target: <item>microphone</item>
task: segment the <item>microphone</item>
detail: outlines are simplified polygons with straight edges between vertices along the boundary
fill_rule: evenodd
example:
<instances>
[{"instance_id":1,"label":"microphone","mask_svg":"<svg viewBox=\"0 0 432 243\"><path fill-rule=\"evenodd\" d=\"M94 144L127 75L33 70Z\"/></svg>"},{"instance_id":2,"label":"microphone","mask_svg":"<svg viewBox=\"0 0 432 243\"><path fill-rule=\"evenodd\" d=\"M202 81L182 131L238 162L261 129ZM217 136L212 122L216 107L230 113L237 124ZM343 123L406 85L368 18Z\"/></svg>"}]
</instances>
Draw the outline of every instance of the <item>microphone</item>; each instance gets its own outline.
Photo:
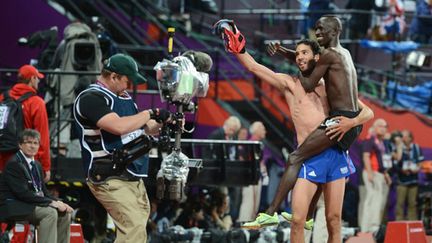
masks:
<instances>
[{"instance_id":1,"label":"microphone","mask_svg":"<svg viewBox=\"0 0 432 243\"><path fill-rule=\"evenodd\" d=\"M187 57L194 65L197 71L200 72L208 72L211 70L213 63L213 62L210 56L207 54L203 52L189 50L185 52L181 55Z\"/></svg>"}]
</instances>

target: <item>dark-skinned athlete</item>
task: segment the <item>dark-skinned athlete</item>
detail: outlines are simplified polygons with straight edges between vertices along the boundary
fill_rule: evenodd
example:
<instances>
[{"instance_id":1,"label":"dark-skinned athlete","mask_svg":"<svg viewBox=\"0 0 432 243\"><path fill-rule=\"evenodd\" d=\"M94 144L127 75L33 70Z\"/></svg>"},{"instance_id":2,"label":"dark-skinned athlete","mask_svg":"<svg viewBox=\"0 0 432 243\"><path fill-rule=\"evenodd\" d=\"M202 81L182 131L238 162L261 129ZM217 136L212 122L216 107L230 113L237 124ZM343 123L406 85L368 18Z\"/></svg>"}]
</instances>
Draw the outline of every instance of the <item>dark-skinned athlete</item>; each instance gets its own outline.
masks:
<instances>
[{"instance_id":1,"label":"dark-skinned athlete","mask_svg":"<svg viewBox=\"0 0 432 243\"><path fill-rule=\"evenodd\" d=\"M357 77L355 68L349 51L340 45L339 38L342 28L341 22L337 17L331 16L324 16L316 22L315 32L318 42L324 49L314 69L309 75L300 77L300 80L306 92L312 92L322 77L325 81L326 91L330 110L329 115L317 129L312 132L298 148L298 149L291 153L287 164L288 165L281 180L275 197L266 212L270 218L278 210L281 203L286 197L289 191L294 187L298 173L303 162L309 158L320 153L331 146L336 145L342 150L347 150L357 137L361 130L362 126L357 126L346 132L341 132L340 136L336 139L331 139L325 134L330 132L334 129L338 129L338 121L343 117L353 118L357 116L359 112L357 86ZM229 30L224 32L232 42L239 40L238 36L230 36ZM286 56L295 58L295 52L287 52Z\"/></svg>"}]
</instances>

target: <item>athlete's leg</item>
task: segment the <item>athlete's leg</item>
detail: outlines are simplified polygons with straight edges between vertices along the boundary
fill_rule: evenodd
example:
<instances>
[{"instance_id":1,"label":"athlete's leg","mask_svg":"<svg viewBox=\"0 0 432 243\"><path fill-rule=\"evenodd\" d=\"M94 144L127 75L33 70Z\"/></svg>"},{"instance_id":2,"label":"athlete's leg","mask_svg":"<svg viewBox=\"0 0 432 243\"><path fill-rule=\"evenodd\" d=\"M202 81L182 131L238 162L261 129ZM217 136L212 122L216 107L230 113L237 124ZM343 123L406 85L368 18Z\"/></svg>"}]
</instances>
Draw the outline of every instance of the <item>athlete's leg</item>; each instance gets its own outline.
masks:
<instances>
[{"instance_id":1,"label":"athlete's leg","mask_svg":"<svg viewBox=\"0 0 432 243\"><path fill-rule=\"evenodd\" d=\"M328 242L331 243L341 243L341 219L343 202L345 187L345 178L341 178L336 180L329 182L323 185L324 198L325 202L325 210L327 226L328 231L329 235Z\"/></svg>"},{"instance_id":2,"label":"athlete's leg","mask_svg":"<svg viewBox=\"0 0 432 243\"><path fill-rule=\"evenodd\" d=\"M317 204L319 200L322 193L322 185L318 185L317 191L315 193L309 206L309 208L306 220L310 220L310 219L314 218L314 216L317 206Z\"/></svg>"},{"instance_id":3,"label":"athlete's leg","mask_svg":"<svg viewBox=\"0 0 432 243\"><path fill-rule=\"evenodd\" d=\"M299 146L297 150L290 154L285 171L281 179L275 196L272 202L266 212L271 215L278 210L279 206L286 197L289 191L294 187L301 165L304 161L312 156L316 155L335 144L335 142L329 139L325 134L325 129L316 129L309 135L303 143Z\"/></svg>"},{"instance_id":4,"label":"athlete's leg","mask_svg":"<svg viewBox=\"0 0 432 243\"><path fill-rule=\"evenodd\" d=\"M325 213L325 206L324 197L322 194L317 204L317 206L314 217L313 231L312 234L312 242L317 243L323 242L327 242L328 238L328 233L326 220Z\"/></svg>"},{"instance_id":5,"label":"athlete's leg","mask_svg":"<svg viewBox=\"0 0 432 243\"><path fill-rule=\"evenodd\" d=\"M315 183L302 178L299 178L296 183L293 191L292 200L292 210L293 212L291 224L291 229L290 242L304 242L304 226L311 202L319 186Z\"/></svg>"}]
</instances>

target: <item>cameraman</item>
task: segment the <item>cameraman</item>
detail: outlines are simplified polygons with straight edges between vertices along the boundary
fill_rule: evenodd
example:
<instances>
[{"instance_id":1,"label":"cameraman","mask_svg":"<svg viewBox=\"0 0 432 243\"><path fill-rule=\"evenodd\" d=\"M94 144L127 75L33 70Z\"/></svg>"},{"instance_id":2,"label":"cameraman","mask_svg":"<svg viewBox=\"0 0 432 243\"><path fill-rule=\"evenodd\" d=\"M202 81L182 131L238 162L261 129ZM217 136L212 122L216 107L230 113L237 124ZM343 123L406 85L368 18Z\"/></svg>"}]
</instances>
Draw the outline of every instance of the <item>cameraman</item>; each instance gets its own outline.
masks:
<instances>
[{"instance_id":1,"label":"cameraman","mask_svg":"<svg viewBox=\"0 0 432 243\"><path fill-rule=\"evenodd\" d=\"M87 183L91 191L108 212L113 219L117 229L116 242L147 242L146 226L150 210L150 205L142 178L147 176L148 164L148 156L142 156L130 163L115 160L112 155L114 149L120 149L126 144L146 134L156 133L160 127L162 123L170 121L171 113L166 110L157 108L139 112L135 103L125 90L130 82L142 83L146 80L139 74L137 65L132 57L121 54L115 54L105 61L101 74L95 84L90 85L87 89L80 93L74 103L74 117L80 129L79 134L83 161L87 174Z\"/></svg>"}]
</instances>

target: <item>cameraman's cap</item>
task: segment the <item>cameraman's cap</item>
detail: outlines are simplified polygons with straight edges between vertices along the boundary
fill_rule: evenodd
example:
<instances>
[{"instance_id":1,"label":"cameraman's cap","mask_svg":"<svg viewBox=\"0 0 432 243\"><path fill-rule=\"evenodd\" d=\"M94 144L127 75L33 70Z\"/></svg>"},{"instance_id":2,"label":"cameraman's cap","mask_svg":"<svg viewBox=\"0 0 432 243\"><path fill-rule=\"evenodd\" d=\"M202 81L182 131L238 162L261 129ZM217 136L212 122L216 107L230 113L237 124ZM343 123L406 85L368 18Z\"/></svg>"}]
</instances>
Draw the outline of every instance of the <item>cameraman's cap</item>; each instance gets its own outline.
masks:
<instances>
[{"instance_id":1,"label":"cameraman's cap","mask_svg":"<svg viewBox=\"0 0 432 243\"><path fill-rule=\"evenodd\" d=\"M18 72L19 76L25 79L29 79L34 76L36 76L39 78L44 78L44 74L40 73L34 66L30 65L22 65L24 66L20 67Z\"/></svg>"},{"instance_id":2,"label":"cameraman's cap","mask_svg":"<svg viewBox=\"0 0 432 243\"><path fill-rule=\"evenodd\" d=\"M108 70L115 73L126 76L136 84L146 83L144 82L148 81L140 74L139 73L138 66L134 59L131 57L127 55L121 54L116 54L107 59L104 63L104 69Z\"/></svg>"}]
</instances>

